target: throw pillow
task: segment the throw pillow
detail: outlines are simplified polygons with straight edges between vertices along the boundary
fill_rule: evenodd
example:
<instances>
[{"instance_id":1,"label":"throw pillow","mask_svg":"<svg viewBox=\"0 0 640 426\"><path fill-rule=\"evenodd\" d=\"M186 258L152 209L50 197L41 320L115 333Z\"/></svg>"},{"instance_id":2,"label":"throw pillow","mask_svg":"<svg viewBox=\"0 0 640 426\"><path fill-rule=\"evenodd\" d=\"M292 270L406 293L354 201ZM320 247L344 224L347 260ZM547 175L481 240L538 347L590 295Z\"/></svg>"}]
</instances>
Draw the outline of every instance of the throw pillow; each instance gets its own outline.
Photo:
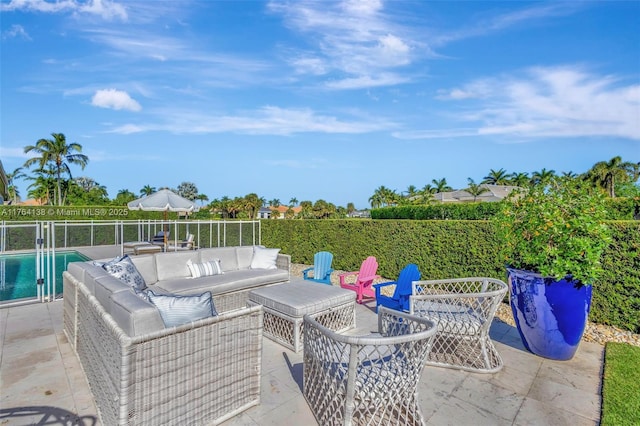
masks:
<instances>
[{"instance_id":1,"label":"throw pillow","mask_svg":"<svg viewBox=\"0 0 640 426\"><path fill-rule=\"evenodd\" d=\"M191 259L187 260L187 265L191 273L191 276L194 278L223 274L220 263L220 259L215 259L202 263L193 263Z\"/></svg>"},{"instance_id":2,"label":"throw pillow","mask_svg":"<svg viewBox=\"0 0 640 426\"><path fill-rule=\"evenodd\" d=\"M157 294L150 290L147 290L147 296L149 301L156 306L164 323L167 328L184 324L201 319L217 315L210 292L206 292L200 295L192 296L167 295Z\"/></svg>"},{"instance_id":3,"label":"throw pillow","mask_svg":"<svg viewBox=\"0 0 640 426\"><path fill-rule=\"evenodd\" d=\"M111 275L125 283L128 284L135 290L141 291L147 288L146 283L144 279L131 260L128 255L125 254L124 256L115 258L101 266Z\"/></svg>"},{"instance_id":4,"label":"throw pillow","mask_svg":"<svg viewBox=\"0 0 640 426\"><path fill-rule=\"evenodd\" d=\"M250 267L252 269L277 269L276 262L277 257L280 249L269 249L255 246L253 252L253 256L252 261Z\"/></svg>"}]
</instances>

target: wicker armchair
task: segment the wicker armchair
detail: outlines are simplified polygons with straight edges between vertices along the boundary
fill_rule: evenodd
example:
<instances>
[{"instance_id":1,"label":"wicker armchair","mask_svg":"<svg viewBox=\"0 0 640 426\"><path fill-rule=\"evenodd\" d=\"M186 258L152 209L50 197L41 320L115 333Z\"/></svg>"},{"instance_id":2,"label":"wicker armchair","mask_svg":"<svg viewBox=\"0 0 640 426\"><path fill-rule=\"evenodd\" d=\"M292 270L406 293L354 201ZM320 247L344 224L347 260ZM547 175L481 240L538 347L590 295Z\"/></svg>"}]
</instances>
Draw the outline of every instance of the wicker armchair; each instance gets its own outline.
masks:
<instances>
[{"instance_id":1,"label":"wicker armchair","mask_svg":"<svg viewBox=\"0 0 640 426\"><path fill-rule=\"evenodd\" d=\"M500 280L482 277L422 281L414 281L410 303L410 313L433 321L438 324L438 332L432 349L427 360L428 365L453 368L482 373L495 373L503 367L503 361L489 337L489 330L496 311L507 291L507 284Z\"/></svg>"},{"instance_id":2,"label":"wicker armchair","mask_svg":"<svg viewBox=\"0 0 640 426\"><path fill-rule=\"evenodd\" d=\"M436 332L436 325L431 321L380 306L378 317L379 333L365 336L349 336L336 333L321 325L309 315L304 316L304 395L318 423L322 425L399 425L424 425L424 420L417 402L417 385Z\"/></svg>"}]
</instances>

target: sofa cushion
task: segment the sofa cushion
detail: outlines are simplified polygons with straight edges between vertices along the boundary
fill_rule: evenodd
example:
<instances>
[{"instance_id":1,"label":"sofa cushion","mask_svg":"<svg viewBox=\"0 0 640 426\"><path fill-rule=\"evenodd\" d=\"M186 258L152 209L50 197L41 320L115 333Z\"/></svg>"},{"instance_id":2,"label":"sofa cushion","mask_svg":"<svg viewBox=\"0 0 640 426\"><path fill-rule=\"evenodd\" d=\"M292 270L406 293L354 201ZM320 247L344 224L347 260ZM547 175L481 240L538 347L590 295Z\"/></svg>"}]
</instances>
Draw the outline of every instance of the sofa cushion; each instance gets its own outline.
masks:
<instances>
[{"instance_id":1,"label":"sofa cushion","mask_svg":"<svg viewBox=\"0 0 640 426\"><path fill-rule=\"evenodd\" d=\"M161 281L178 278L185 278L191 276L187 263L188 259L196 263L200 262L198 251L181 251L177 252L159 253L155 254L158 281Z\"/></svg>"},{"instance_id":2,"label":"sofa cushion","mask_svg":"<svg viewBox=\"0 0 640 426\"><path fill-rule=\"evenodd\" d=\"M116 278L108 274L95 280L95 291L94 295L103 307L107 313L111 313L112 302L111 295L118 292L127 291L133 288Z\"/></svg>"},{"instance_id":3,"label":"sofa cushion","mask_svg":"<svg viewBox=\"0 0 640 426\"><path fill-rule=\"evenodd\" d=\"M101 266L97 266L90 262L73 262L68 264L67 271L77 279L85 284L85 285L91 294L95 294L95 280L100 277L109 276L108 272L104 270Z\"/></svg>"},{"instance_id":4,"label":"sofa cushion","mask_svg":"<svg viewBox=\"0 0 640 426\"><path fill-rule=\"evenodd\" d=\"M104 264L102 266L109 274L129 285L136 290L144 290L146 287L146 282L128 255L124 254L121 258L116 258L111 261Z\"/></svg>"},{"instance_id":5,"label":"sofa cushion","mask_svg":"<svg viewBox=\"0 0 640 426\"><path fill-rule=\"evenodd\" d=\"M200 262L206 262L215 259L219 259L221 267L223 272L238 270L238 261L235 247L217 247L213 248L201 249L197 251L200 256Z\"/></svg>"},{"instance_id":6,"label":"sofa cushion","mask_svg":"<svg viewBox=\"0 0 640 426\"><path fill-rule=\"evenodd\" d=\"M165 327L171 327L184 324L201 319L217 315L210 292L206 292L195 296L167 295L156 294L151 290L146 293L150 302L156 306L164 323Z\"/></svg>"},{"instance_id":7,"label":"sofa cushion","mask_svg":"<svg viewBox=\"0 0 640 426\"><path fill-rule=\"evenodd\" d=\"M191 277L196 278L208 276L224 274L221 269L219 258L201 263L193 263L190 258L187 262L187 265L191 273Z\"/></svg>"},{"instance_id":8,"label":"sofa cushion","mask_svg":"<svg viewBox=\"0 0 640 426\"><path fill-rule=\"evenodd\" d=\"M289 278L288 272L280 269L272 270L255 270L247 269L245 270L229 271L221 275L197 278L187 280L181 279L170 280L158 282L154 287L153 291L157 293L156 289L165 293L186 294L198 294L209 290L213 296L220 294L226 293L287 281Z\"/></svg>"},{"instance_id":9,"label":"sofa cushion","mask_svg":"<svg viewBox=\"0 0 640 426\"><path fill-rule=\"evenodd\" d=\"M158 281L157 274L157 270L155 258L151 253L147 255L140 255L131 257L132 261L146 282L147 286L152 284Z\"/></svg>"},{"instance_id":10,"label":"sofa cushion","mask_svg":"<svg viewBox=\"0 0 640 426\"><path fill-rule=\"evenodd\" d=\"M280 249L276 248L264 248L257 246L253 246L253 257L250 266L251 269L277 269L276 262L277 257Z\"/></svg>"},{"instance_id":11,"label":"sofa cushion","mask_svg":"<svg viewBox=\"0 0 640 426\"><path fill-rule=\"evenodd\" d=\"M250 268L253 257L254 246L240 246L236 248L236 252L238 265L238 269L248 269Z\"/></svg>"},{"instance_id":12,"label":"sofa cushion","mask_svg":"<svg viewBox=\"0 0 640 426\"><path fill-rule=\"evenodd\" d=\"M122 329L126 333L131 337L143 335L164 329L164 323L157 308L152 304L142 299L136 295L131 288L127 291L123 291L111 294L111 315L116 322Z\"/></svg>"}]
</instances>

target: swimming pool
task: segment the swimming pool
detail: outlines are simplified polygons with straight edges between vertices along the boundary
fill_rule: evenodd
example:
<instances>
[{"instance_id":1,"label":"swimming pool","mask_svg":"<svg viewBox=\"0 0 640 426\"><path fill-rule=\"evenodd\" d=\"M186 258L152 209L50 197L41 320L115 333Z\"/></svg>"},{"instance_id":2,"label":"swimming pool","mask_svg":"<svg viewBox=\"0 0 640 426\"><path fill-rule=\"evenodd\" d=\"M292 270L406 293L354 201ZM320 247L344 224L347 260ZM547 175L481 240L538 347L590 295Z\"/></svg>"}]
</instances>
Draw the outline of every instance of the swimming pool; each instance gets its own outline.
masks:
<instances>
[{"instance_id":1,"label":"swimming pool","mask_svg":"<svg viewBox=\"0 0 640 426\"><path fill-rule=\"evenodd\" d=\"M33 298L37 296L36 271L36 253L26 253L22 254L0 255L0 302L28 298ZM76 251L55 252L55 293L59 296L62 292L62 275L70 262L90 260L89 258ZM48 276L45 272L41 276Z\"/></svg>"}]
</instances>

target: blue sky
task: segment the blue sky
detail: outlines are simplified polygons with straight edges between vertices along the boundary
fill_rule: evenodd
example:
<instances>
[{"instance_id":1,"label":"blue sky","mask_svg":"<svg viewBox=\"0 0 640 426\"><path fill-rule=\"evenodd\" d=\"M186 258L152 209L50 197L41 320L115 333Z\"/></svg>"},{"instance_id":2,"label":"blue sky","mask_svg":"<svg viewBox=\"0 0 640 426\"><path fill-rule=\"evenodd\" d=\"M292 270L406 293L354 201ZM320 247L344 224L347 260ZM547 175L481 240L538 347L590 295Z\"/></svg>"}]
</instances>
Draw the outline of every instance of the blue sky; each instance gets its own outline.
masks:
<instances>
[{"instance_id":1,"label":"blue sky","mask_svg":"<svg viewBox=\"0 0 640 426\"><path fill-rule=\"evenodd\" d=\"M8 173L25 163L23 147L55 133L65 133L68 142L79 142L91 160L85 169L73 168L74 177L87 176L106 186L112 198L123 188L138 194L143 185L175 188L182 182L192 182L210 199L255 193L268 200L324 200L343 206L352 201L358 209L369 207L368 199L381 184L399 192L443 178L456 189L467 187L467 177L479 182L491 169L530 173L544 168L562 172L583 173L595 163L620 155L624 161L640 162L640 1L581 2L467 1L227 1L1 0L1 104L0 157ZM19 182L20 193L25 198L29 182Z\"/></svg>"}]
</instances>

